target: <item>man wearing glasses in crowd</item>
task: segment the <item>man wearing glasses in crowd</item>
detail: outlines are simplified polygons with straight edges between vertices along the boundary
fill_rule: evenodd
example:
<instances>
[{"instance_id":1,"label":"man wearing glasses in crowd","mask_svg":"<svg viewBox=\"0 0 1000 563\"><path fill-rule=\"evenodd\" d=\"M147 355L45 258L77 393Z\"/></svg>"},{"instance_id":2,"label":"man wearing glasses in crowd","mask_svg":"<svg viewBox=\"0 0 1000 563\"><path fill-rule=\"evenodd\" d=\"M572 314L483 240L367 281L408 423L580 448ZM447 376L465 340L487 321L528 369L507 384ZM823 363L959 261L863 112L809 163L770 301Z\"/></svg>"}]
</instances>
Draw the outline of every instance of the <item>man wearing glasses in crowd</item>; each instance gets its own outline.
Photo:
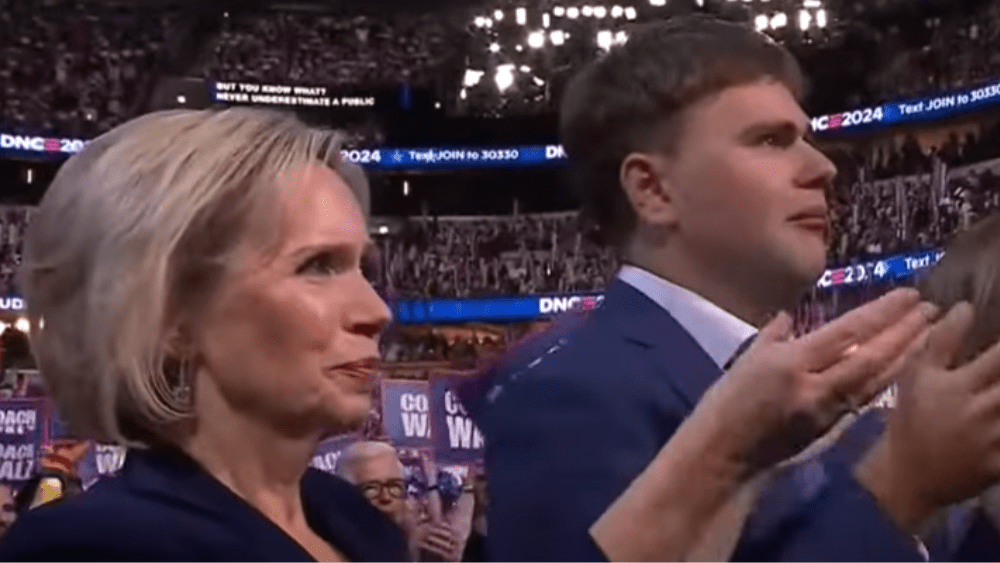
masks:
<instances>
[{"instance_id":1,"label":"man wearing glasses in crowd","mask_svg":"<svg viewBox=\"0 0 1000 563\"><path fill-rule=\"evenodd\" d=\"M461 557L464 541L458 541L458 536L452 526L441 517L440 496L435 494L437 487L437 468L426 470L430 502L429 519L421 518L420 513L407 491L407 484L403 466L394 447L386 442L362 441L345 448L337 465L337 474L360 489L364 496L377 508L403 529L409 539L415 561L455 561ZM425 468L434 465L425 461Z\"/></svg>"}]
</instances>

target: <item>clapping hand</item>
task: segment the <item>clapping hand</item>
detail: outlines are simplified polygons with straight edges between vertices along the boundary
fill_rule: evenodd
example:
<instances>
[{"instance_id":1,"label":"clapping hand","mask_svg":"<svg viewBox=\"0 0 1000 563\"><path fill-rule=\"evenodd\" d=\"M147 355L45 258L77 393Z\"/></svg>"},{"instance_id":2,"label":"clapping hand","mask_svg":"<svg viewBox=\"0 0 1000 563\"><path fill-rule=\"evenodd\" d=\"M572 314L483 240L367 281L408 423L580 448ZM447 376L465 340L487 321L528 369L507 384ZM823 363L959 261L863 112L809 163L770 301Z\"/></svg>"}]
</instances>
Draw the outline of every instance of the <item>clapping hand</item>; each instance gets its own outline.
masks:
<instances>
[{"instance_id":1,"label":"clapping hand","mask_svg":"<svg viewBox=\"0 0 1000 563\"><path fill-rule=\"evenodd\" d=\"M871 491L883 507L904 529L915 530L937 510L979 495L1000 480L1000 342L963 365L955 366L957 354L973 324L973 309L966 303L960 303L930 330L923 342L920 353L909 361L900 382L896 408L889 420L887 432L857 469L859 481Z\"/></svg>"},{"instance_id":2,"label":"clapping hand","mask_svg":"<svg viewBox=\"0 0 1000 563\"><path fill-rule=\"evenodd\" d=\"M936 306L920 302L916 290L904 289L894 291L875 301L848 313L817 330L797 339L792 338L792 318L783 312L761 330L753 345L705 395L679 432L716 432L720 447L732 454L733 461L742 466L748 475L772 466L796 454L826 432L844 415L871 401L897 377L910 357L919 352L915 343L938 313Z\"/></svg>"},{"instance_id":3,"label":"clapping hand","mask_svg":"<svg viewBox=\"0 0 1000 563\"><path fill-rule=\"evenodd\" d=\"M424 562L442 562L457 561L461 558L457 550L457 542L454 532L450 526L444 523L435 523L431 519L417 526L417 542L419 550L419 561Z\"/></svg>"}]
</instances>

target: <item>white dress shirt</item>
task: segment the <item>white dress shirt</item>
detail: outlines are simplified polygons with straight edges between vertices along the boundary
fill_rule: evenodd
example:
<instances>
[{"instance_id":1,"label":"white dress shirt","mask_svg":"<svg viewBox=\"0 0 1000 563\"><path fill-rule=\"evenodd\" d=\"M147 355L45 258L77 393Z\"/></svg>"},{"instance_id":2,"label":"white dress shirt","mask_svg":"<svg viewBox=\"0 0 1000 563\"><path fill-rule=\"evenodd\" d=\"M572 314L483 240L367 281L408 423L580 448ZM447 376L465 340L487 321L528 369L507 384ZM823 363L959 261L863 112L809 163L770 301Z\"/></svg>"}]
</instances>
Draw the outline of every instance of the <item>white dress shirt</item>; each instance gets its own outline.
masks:
<instances>
[{"instance_id":1,"label":"white dress shirt","mask_svg":"<svg viewBox=\"0 0 1000 563\"><path fill-rule=\"evenodd\" d=\"M633 266L626 265L621 268L618 274L618 278L636 289L661 306L685 329L716 364L721 369L727 364L742 344L758 332L756 328L690 290L686 289L647 271Z\"/></svg>"}]
</instances>

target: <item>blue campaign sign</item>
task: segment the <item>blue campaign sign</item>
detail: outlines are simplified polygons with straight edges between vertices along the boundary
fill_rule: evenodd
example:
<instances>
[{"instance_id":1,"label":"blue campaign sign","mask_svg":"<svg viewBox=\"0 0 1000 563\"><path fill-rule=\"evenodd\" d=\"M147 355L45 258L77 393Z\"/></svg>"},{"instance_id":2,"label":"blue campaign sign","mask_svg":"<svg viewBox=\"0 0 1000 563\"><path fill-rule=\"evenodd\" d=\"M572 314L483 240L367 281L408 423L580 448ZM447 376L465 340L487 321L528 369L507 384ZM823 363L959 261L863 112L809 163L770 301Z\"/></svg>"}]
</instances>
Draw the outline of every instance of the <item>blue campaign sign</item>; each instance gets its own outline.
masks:
<instances>
[{"instance_id":1,"label":"blue campaign sign","mask_svg":"<svg viewBox=\"0 0 1000 563\"><path fill-rule=\"evenodd\" d=\"M0 401L0 483L16 485L28 480L35 472L40 457L40 446L44 437L46 405L44 399L13 399Z\"/></svg>"},{"instance_id":2,"label":"blue campaign sign","mask_svg":"<svg viewBox=\"0 0 1000 563\"><path fill-rule=\"evenodd\" d=\"M127 448L118 445L98 444L92 444L77 466L77 471L84 488L88 488L102 478L112 476L118 473L123 466L127 455Z\"/></svg>"},{"instance_id":3,"label":"blue campaign sign","mask_svg":"<svg viewBox=\"0 0 1000 563\"><path fill-rule=\"evenodd\" d=\"M432 402L434 447L437 459L455 463L470 463L482 460L485 446L483 435L474 423L459 399L454 389L466 376L456 375L454 376L434 376L430 383Z\"/></svg>"},{"instance_id":4,"label":"blue campaign sign","mask_svg":"<svg viewBox=\"0 0 1000 563\"><path fill-rule=\"evenodd\" d=\"M431 446L432 433L431 408L427 382L403 380L383 380L382 385L383 417L384 428L395 446L409 448L427 448Z\"/></svg>"}]
</instances>

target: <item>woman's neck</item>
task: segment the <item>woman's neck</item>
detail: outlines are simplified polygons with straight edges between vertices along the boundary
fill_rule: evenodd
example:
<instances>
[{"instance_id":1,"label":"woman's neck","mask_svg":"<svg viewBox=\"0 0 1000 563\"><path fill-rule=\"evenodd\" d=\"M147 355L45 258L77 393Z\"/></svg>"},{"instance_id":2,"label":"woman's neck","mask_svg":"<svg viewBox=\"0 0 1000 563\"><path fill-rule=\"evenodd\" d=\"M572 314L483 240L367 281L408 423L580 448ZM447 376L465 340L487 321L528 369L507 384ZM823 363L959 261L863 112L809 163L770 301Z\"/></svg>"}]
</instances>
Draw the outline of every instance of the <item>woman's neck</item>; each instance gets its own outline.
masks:
<instances>
[{"instance_id":1,"label":"woman's neck","mask_svg":"<svg viewBox=\"0 0 1000 563\"><path fill-rule=\"evenodd\" d=\"M211 409L212 417L200 417L193 432L179 442L180 447L209 473L228 488L281 527L297 527L305 524L305 515L300 492L300 482L308 467L319 441L319 436L291 437L274 431L261 423L227 409Z\"/></svg>"}]
</instances>

